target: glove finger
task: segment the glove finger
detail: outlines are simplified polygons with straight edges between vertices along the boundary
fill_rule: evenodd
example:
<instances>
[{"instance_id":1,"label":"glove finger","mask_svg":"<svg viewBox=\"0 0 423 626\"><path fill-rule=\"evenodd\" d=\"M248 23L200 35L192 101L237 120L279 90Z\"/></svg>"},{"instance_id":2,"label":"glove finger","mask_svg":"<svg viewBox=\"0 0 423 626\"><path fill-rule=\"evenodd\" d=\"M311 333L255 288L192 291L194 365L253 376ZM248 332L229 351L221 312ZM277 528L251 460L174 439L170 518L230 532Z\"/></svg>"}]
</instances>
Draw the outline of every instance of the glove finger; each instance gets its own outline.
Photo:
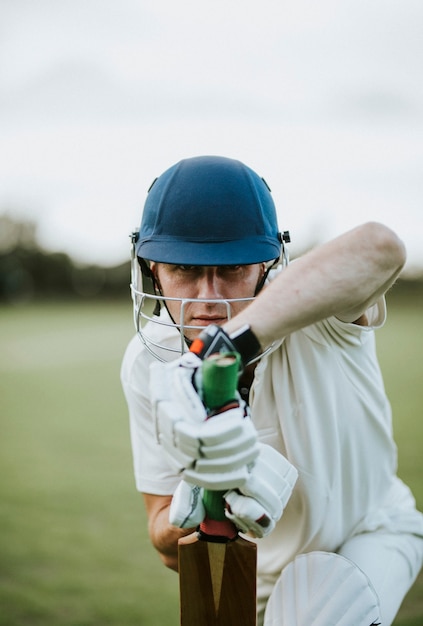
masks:
<instances>
[{"instance_id":1,"label":"glove finger","mask_svg":"<svg viewBox=\"0 0 423 626\"><path fill-rule=\"evenodd\" d=\"M195 470L199 473L223 473L230 472L239 468L245 467L247 476L248 474L248 465L252 464L257 457L258 453L258 447L256 443L254 446L230 456L231 457L215 458L201 458L195 461Z\"/></svg>"},{"instance_id":2,"label":"glove finger","mask_svg":"<svg viewBox=\"0 0 423 626\"><path fill-rule=\"evenodd\" d=\"M247 454L254 449L254 455L251 460L253 460L258 456L259 452L258 444L255 436L247 436L243 434L234 440L230 440L218 446L211 446L201 445L201 454L203 458L212 459L222 457L231 458L240 453L245 453Z\"/></svg>"},{"instance_id":3,"label":"glove finger","mask_svg":"<svg viewBox=\"0 0 423 626\"><path fill-rule=\"evenodd\" d=\"M200 429L195 425L181 420L175 424L174 431L174 445L178 448L185 454L193 459L197 459L200 455L200 447L201 443L200 438Z\"/></svg>"},{"instance_id":4,"label":"glove finger","mask_svg":"<svg viewBox=\"0 0 423 626\"><path fill-rule=\"evenodd\" d=\"M205 421L201 427L201 435L202 445L209 446L219 445L229 440L240 436L244 433L257 437L255 429L250 419L244 418L241 408L237 408L228 410Z\"/></svg>"},{"instance_id":5,"label":"glove finger","mask_svg":"<svg viewBox=\"0 0 423 626\"><path fill-rule=\"evenodd\" d=\"M252 448L257 443L257 435L254 426L248 418L242 418L232 415L225 419L225 413L207 421L198 426L180 419L175 425L175 444L185 453L194 457L200 457L213 458L229 456Z\"/></svg>"},{"instance_id":6,"label":"glove finger","mask_svg":"<svg viewBox=\"0 0 423 626\"><path fill-rule=\"evenodd\" d=\"M215 473L199 473L190 468L185 470L183 473L184 480L192 484L198 485L205 489L219 491L225 491L238 488L244 484L248 476L248 469L244 466L235 470L229 471L223 474Z\"/></svg>"},{"instance_id":7,"label":"glove finger","mask_svg":"<svg viewBox=\"0 0 423 626\"><path fill-rule=\"evenodd\" d=\"M226 453L247 448L257 441L257 433L253 424L249 418L245 418L240 415L239 409L233 409L206 421L201 427L200 435L202 444L202 448L204 456L214 455L213 450L215 449L218 454L220 449ZM204 451L209 450L209 455Z\"/></svg>"}]
</instances>

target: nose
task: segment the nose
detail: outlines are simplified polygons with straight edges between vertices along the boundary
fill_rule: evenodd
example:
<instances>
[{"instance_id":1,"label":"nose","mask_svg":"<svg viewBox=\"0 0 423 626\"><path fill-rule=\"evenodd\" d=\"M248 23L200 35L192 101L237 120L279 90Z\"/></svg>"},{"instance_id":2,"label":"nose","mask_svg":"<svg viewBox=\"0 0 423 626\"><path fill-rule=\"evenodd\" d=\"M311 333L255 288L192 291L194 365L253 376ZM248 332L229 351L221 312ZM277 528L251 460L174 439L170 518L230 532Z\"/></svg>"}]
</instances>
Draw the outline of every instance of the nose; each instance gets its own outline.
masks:
<instances>
[{"instance_id":1,"label":"nose","mask_svg":"<svg viewBox=\"0 0 423 626\"><path fill-rule=\"evenodd\" d=\"M204 267L202 274L198 280L198 293L197 297L201 299L219 299L223 297L221 291L221 282L218 275L217 268L213 267Z\"/></svg>"}]
</instances>

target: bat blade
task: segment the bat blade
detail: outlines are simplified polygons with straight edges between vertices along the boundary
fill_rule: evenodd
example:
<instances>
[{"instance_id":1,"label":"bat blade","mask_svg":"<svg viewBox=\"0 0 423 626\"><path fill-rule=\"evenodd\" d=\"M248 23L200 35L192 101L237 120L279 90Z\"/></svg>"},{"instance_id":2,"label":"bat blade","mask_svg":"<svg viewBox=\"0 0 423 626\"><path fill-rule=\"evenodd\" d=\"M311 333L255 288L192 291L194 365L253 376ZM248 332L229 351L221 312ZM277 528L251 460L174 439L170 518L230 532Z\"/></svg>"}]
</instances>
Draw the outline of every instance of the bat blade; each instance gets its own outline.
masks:
<instances>
[{"instance_id":1,"label":"bat blade","mask_svg":"<svg viewBox=\"0 0 423 626\"><path fill-rule=\"evenodd\" d=\"M181 626L233 626L239 624L246 626L256 626L256 544L241 537L225 543L205 540L196 532L179 540L180 609L181 615Z\"/></svg>"}]
</instances>

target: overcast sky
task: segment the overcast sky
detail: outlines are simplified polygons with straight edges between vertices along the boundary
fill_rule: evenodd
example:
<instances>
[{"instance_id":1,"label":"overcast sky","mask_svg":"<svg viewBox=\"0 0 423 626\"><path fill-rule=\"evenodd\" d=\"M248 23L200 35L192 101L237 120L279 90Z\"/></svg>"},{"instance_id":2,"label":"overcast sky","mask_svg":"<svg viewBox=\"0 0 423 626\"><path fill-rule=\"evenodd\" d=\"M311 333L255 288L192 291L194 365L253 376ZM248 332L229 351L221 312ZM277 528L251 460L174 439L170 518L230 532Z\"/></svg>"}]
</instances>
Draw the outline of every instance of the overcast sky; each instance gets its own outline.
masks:
<instances>
[{"instance_id":1,"label":"overcast sky","mask_svg":"<svg viewBox=\"0 0 423 626\"><path fill-rule=\"evenodd\" d=\"M323 241L367 219L381 220L395 229L406 242L409 254L408 268L423 264L423 1L415 0L131 0L0 0L0 211L38 220L40 241L50 249L63 250L82 262L116 264L129 258L129 232L139 224L147 190L152 180L178 159L201 154L218 154L240 159L267 179L277 205L281 229L291 230L293 253L315 241Z\"/></svg>"}]
</instances>

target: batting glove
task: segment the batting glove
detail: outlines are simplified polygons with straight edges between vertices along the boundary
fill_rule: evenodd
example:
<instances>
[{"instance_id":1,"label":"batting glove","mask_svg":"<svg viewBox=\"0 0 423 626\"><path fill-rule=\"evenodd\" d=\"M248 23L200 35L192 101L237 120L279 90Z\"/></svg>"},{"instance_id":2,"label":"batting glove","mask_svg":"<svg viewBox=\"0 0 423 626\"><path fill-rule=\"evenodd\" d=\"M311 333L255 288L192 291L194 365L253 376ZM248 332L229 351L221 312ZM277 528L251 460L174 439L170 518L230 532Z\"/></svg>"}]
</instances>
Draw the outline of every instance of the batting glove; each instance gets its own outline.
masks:
<instances>
[{"instance_id":1,"label":"batting glove","mask_svg":"<svg viewBox=\"0 0 423 626\"><path fill-rule=\"evenodd\" d=\"M204 359L213 354L225 352L236 352L240 354L243 366L254 360L261 351L261 346L256 336L248 325L243 326L229 336L225 330L218 325L209 324L192 343L190 350L196 354L202 359Z\"/></svg>"},{"instance_id":2,"label":"batting glove","mask_svg":"<svg viewBox=\"0 0 423 626\"><path fill-rule=\"evenodd\" d=\"M291 495L299 473L286 458L271 447L265 444L259 444L260 454L250 472L249 477L241 489L229 490L224 497L226 507L225 514L227 518L231 520L240 531L258 538L264 537L270 534L281 517ZM203 490L198 487L181 481L173 497L170 512L169 520L172 525L182 528L192 528L198 526L204 519L206 513L202 499Z\"/></svg>"},{"instance_id":3,"label":"batting glove","mask_svg":"<svg viewBox=\"0 0 423 626\"><path fill-rule=\"evenodd\" d=\"M256 431L246 411L245 404L238 398L233 407L208 420L205 407L195 387L195 379L201 371L201 359L189 351L179 359L170 363L154 363L151 367L151 397L158 439L162 446L173 469L182 475L184 480L200 487L213 490L226 490L240 487L248 480L250 466L259 454Z\"/></svg>"},{"instance_id":4,"label":"batting glove","mask_svg":"<svg viewBox=\"0 0 423 626\"><path fill-rule=\"evenodd\" d=\"M171 525L181 528L194 528L200 525L205 518L206 514L205 508L203 502L203 494L204 490L198 486L185 482L183 479L179 484L173 496L169 513L169 521Z\"/></svg>"},{"instance_id":5,"label":"batting glove","mask_svg":"<svg viewBox=\"0 0 423 626\"><path fill-rule=\"evenodd\" d=\"M230 490L225 494L226 510L225 514L235 525L238 529L255 537L261 538L270 534L279 520L290 498L299 474L295 467L281 454L269 445L260 443L260 453L250 472L249 476L245 484L236 490Z\"/></svg>"}]
</instances>

